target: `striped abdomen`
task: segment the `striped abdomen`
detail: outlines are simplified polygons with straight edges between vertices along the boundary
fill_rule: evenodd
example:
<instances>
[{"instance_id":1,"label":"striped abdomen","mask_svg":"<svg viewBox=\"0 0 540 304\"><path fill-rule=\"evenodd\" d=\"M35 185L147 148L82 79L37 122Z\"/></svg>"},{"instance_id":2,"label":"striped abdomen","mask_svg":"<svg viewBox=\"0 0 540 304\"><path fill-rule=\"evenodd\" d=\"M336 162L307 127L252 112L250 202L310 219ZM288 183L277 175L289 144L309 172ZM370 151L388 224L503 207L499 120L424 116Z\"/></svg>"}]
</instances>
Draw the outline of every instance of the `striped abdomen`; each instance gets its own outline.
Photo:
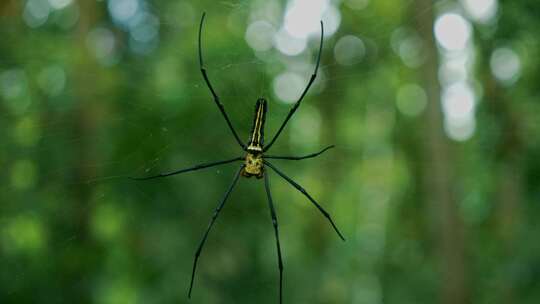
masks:
<instances>
[{"instance_id":1,"label":"striped abdomen","mask_svg":"<svg viewBox=\"0 0 540 304\"><path fill-rule=\"evenodd\" d=\"M253 153L260 153L263 151L264 133L264 127L265 119L267 108L267 101L263 98L257 99L255 110L255 115L252 129L250 139L248 144L247 151Z\"/></svg>"}]
</instances>

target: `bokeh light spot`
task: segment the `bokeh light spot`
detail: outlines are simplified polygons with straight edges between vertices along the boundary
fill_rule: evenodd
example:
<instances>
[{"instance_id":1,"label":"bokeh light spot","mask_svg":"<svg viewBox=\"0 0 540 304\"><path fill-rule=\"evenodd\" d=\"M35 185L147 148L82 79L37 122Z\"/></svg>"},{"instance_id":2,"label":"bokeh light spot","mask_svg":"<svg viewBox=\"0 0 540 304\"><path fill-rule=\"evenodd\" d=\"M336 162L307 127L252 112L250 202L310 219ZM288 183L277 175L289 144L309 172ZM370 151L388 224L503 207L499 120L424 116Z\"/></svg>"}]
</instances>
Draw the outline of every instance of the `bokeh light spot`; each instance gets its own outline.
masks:
<instances>
[{"instance_id":1,"label":"bokeh light spot","mask_svg":"<svg viewBox=\"0 0 540 304\"><path fill-rule=\"evenodd\" d=\"M474 20L481 23L487 23L496 15L498 7L498 0L461 0L462 5L466 11L469 16Z\"/></svg>"},{"instance_id":2,"label":"bokeh light spot","mask_svg":"<svg viewBox=\"0 0 540 304\"><path fill-rule=\"evenodd\" d=\"M424 62L424 58L422 55L422 41L416 32L412 30L405 28L401 27L392 32L391 38L391 45L394 52L399 55L404 64L409 67L414 68L418 67Z\"/></svg>"},{"instance_id":3,"label":"bokeh light spot","mask_svg":"<svg viewBox=\"0 0 540 304\"><path fill-rule=\"evenodd\" d=\"M272 24L266 21L255 21L249 25L246 31L245 35L245 39L249 46L253 49L257 51L266 51L272 48L273 42L273 38L275 34L275 30Z\"/></svg>"},{"instance_id":4,"label":"bokeh light spot","mask_svg":"<svg viewBox=\"0 0 540 304\"><path fill-rule=\"evenodd\" d=\"M452 119L462 119L472 115L474 110L475 102L475 96L473 91L471 87L467 84L463 82L459 82L452 85L444 89L442 96L443 110L446 116Z\"/></svg>"},{"instance_id":5,"label":"bokeh light spot","mask_svg":"<svg viewBox=\"0 0 540 304\"><path fill-rule=\"evenodd\" d=\"M65 30L68 30L74 27L77 23L80 17L80 9L78 3L71 3L70 5L62 9L55 12L55 16L54 21L59 27Z\"/></svg>"},{"instance_id":6,"label":"bokeh light spot","mask_svg":"<svg viewBox=\"0 0 540 304\"><path fill-rule=\"evenodd\" d=\"M32 103L32 100L29 95L27 78L25 73L22 69L14 68L0 73L0 96L4 97L4 102L7 109L16 114L22 114L26 112Z\"/></svg>"},{"instance_id":7,"label":"bokeh light spot","mask_svg":"<svg viewBox=\"0 0 540 304\"><path fill-rule=\"evenodd\" d=\"M445 118L444 123L444 127L448 137L456 141L465 141L471 138L474 134L476 126L476 121L473 115L465 117L459 119Z\"/></svg>"},{"instance_id":8,"label":"bokeh light spot","mask_svg":"<svg viewBox=\"0 0 540 304\"><path fill-rule=\"evenodd\" d=\"M100 63L106 66L109 66L113 64L117 61L115 50L116 40L113 33L108 28L99 27L90 31L86 39L87 45L98 61Z\"/></svg>"},{"instance_id":9,"label":"bokeh light spot","mask_svg":"<svg viewBox=\"0 0 540 304\"><path fill-rule=\"evenodd\" d=\"M27 190L34 186L37 180L37 169L35 165L32 161L28 160L17 160L13 165L11 169L11 184L15 189L20 190Z\"/></svg>"},{"instance_id":10,"label":"bokeh light spot","mask_svg":"<svg viewBox=\"0 0 540 304\"><path fill-rule=\"evenodd\" d=\"M358 63L362 60L365 55L366 51L365 45L361 39L355 36L351 35L347 35L340 38L335 45L334 50L334 55L336 60L339 64L349 66Z\"/></svg>"},{"instance_id":11,"label":"bokeh light spot","mask_svg":"<svg viewBox=\"0 0 540 304\"><path fill-rule=\"evenodd\" d=\"M146 43L151 41L156 38L159 31L159 19L154 15L150 13L145 12L138 15L135 19L130 26L130 34L133 39L137 41L142 43Z\"/></svg>"},{"instance_id":12,"label":"bokeh light spot","mask_svg":"<svg viewBox=\"0 0 540 304\"><path fill-rule=\"evenodd\" d=\"M290 36L285 30L281 30L274 36L274 43L277 49L282 53L286 55L293 56L297 55L304 51L307 46L307 40L304 38L297 38Z\"/></svg>"},{"instance_id":13,"label":"bokeh light spot","mask_svg":"<svg viewBox=\"0 0 540 304\"><path fill-rule=\"evenodd\" d=\"M417 116L422 113L425 108L427 104L427 97L425 92L423 88L416 84L405 84L399 88L397 93L396 100L396 105L398 109L402 114L413 117Z\"/></svg>"},{"instance_id":14,"label":"bokeh light spot","mask_svg":"<svg viewBox=\"0 0 540 304\"><path fill-rule=\"evenodd\" d=\"M65 8L73 2L73 0L48 0L49 3L52 8L58 10Z\"/></svg>"},{"instance_id":15,"label":"bokeh light spot","mask_svg":"<svg viewBox=\"0 0 540 304\"><path fill-rule=\"evenodd\" d=\"M303 88L306 84L305 79L299 75L295 73L291 72L284 72L276 77L273 82L273 87L275 95L282 101L289 103L293 103L299 98Z\"/></svg>"},{"instance_id":16,"label":"bokeh light spot","mask_svg":"<svg viewBox=\"0 0 540 304\"><path fill-rule=\"evenodd\" d=\"M475 92L469 84L465 82L458 82L445 88L442 94L442 104L445 117L444 122L445 131L450 138L457 141L463 141L467 140L473 136L476 127L475 116L475 105L476 99Z\"/></svg>"},{"instance_id":17,"label":"bokeh light spot","mask_svg":"<svg viewBox=\"0 0 540 304\"><path fill-rule=\"evenodd\" d=\"M37 254L46 247L46 233L45 228L39 219L32 216L20 215L9 219L3 223L2 236L2 247L8 252L16 254L18 253Z\"/></svg>"},{"instance_id":18,"label":"bokeh light spot","mask_svg":"<svg viewBox=\"0 0 540 304\"><path fill-rule=\"evenodd\" d=\"M6 99L15 99L21 97L25 92L27 88L27 83L25 74L23 70L19 69L14 69L5 71L0 74L0 94Z\"/></svg>"},{"instance_id":19,"label":"bokeh light spot","mask_svg":"<svg viewBox=\"0 0 540 304\"><path fill-rule=\"evenodd\" d=\"M23 18L25 22L28 26L32 28L36 28L44 24L48 19L50 12L50 8L49 3L45 0L27 0L23 13Z\"/></svg>"},{"instance_id":20,"label":"bokeh light spot","mask_svg":"<svg viewBox=\"0 0 540 304\"><path fill-rule=\"evenodd\" d=\"M305 39L309 35L320 31L320 27L319 22L322 18L329 5L329 0L293 0L290 4L285 14L285 18L284 29L292 36L301 39Z\"/></svg>"},{"instance_id":21,"label":"bokeh light spot","mask_svg":"<svg viewBox=\"0 0 540 304\"><path fill-rule=\"evenodd\" d=\"M469 76L470 70L472 63L472 51L467 48L466 50L459 52L453 53L452 56L445 56L442 61L439 68L439 77L441 84L446 85L450 85L457 82L461 82L466 81Z\"/></svg>"},{"instance_id":22,"label":"bokeh light spot","mask_svg":"<svg viewBox=\"0 0 540 304\"><path fill-rule=\"evenodd\" d=\"M322 18L321 18L324 24L324 34L325 38L333 36L338 29L341 23L341 15L340 11L334 6L332 5L328 7L328 9L323 13ZM320 30L317 30L314 35L320 35Z\"/></svg>"},{"instance_id":23,"label":"bokeh light spot","mask_svg":"<svg viewBox=\"0 0 540 304\"><path fill-rule=\"evenodd\" d=\"M511 48L502 47L495 50L492 54L490 61L490 65L492 73L500 82L504 84L509 85L513 84L519 78L521 71L521 61L518 55Z\"/></svg>"},{"instance_id":24,"label":"bokeh light spot","mask_svg":"<svg viewBox=\"0 0 540 304\"><path fill-rule=\"evenodd\" d=\"M445 13L438 17L435 22L434 29L437 41L442 47L448 51L459 51L465 49L471 38L471 32L472 32L470 23L460 15L455 13Z\"/></svg>"},{"instance_id":25,"label":"bokeh light spot","mask_svg":"<svg viewBox=\"0 0 540 304\"><path fill-rule=\"evenodd\" d=\"M138 289L131 281L129 277L125 277L115 278L108 277L105 279L106 283L102 284L97 294L96 301L99 304L111 304L126 303L124 304L133 303L141 303L139 297L138 293Z\"/></svg>"},{"instance_id":26,"label":"bokeh light spot","mask_svg":"<svg viewBox=\"0 0 540 304\"><path fill-rule=\"evenodd\" d=\"M48 95L53 97L61 94L65 87L66 83L66 75L64 70L61 66L57 65L48 66L39 72L37 79L39 87Z\"/></svg>"},{"instance_id":27,"label":"bokeh light spot","mask_svg":"<svg viewBox=\"0 0 540 304\"><path fill-rule=\"evenodd\" d=\"M108 202L108 203L98 205L95 210L92 219L92 230L95 236L99 239L103 241L116 241L122 230L123 226L123 222L122 212L112 203Z\"/></svg>"},{"instance_id":28,"label":"bokeh light spot","mask_svg":"<svg viewBox=\"0 0 540 304\"><path fill-rule=\"evenodd\" d=\"M121 24L126 24L131 18L135 16L139 7L139 0L108 0L108 9L111 15L114 20Z\"/></svg>"}]
</instances>

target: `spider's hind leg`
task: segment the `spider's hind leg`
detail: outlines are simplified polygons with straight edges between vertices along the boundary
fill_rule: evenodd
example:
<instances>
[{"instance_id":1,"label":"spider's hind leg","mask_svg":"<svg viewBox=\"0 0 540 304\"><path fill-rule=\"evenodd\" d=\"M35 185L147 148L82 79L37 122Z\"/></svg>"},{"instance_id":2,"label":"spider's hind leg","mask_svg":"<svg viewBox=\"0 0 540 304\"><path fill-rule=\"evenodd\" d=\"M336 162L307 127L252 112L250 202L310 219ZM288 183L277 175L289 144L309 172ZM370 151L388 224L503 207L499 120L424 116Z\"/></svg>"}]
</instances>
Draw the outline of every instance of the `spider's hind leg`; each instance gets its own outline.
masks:
<instances>
[{"instance_id":1,"label":"spider's hind leg","mask_svg":"<svg viewBox=\"0 0 540 304\"><path fill-rule=\"evenodd\" d=\"M300 185L293 180L270 163L264 160L264 164L269 167L305 196L308 198L308 199L321 213L329 222L335 231L342 240L345 241L345 239L340 231L335 224L330 215L316 200L312 198L310 194Z\"/></svg>"},{"instance_id":2,"label":"spider's hind leg","mask_svg":"<svg viewBox=\"0 0 540 304\"><path fill-rule=\"evenodd\" d=\"M276 243L278 258L279 280L279 303L282 304L282 296L283 274L283 267L282 256L281 252L279 235L277 218L270 191L268 174L264 172L265 185L265 189L267 194L268 202L272 220L272 222L275 234Z\"/></svg>"},{"instance_id":3,"label":"spider's hind leg","mask_svg":"<svg viewBox=\"0 0 540 304\"><path fill-rule=\"evenodd\" d=\"M224 206L230 194L237 183L241 173L245 167L243 165L237 172L234 177L232 182L223 198L220 203L216 208L213 215L211 220L205 232L197 250L195 254L190 284L188 294L188 298L191 298L191 294L193 286L197 265L198 260L203 248L210 231L220 212Z\"/></svg>"}]
</instances>

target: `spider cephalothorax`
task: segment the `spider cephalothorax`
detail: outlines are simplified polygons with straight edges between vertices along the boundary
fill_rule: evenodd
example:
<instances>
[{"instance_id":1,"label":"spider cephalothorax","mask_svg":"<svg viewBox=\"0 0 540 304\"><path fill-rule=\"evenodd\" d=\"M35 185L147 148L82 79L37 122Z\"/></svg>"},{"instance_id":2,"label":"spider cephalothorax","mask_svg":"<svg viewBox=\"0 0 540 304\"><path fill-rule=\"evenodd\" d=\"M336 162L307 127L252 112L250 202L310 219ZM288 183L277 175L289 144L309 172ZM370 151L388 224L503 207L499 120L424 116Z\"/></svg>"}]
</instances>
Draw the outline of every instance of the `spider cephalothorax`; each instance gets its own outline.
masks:
<instances>
[{"instance_id":1,"label":"spider cephalothorax","mask_svg":"<svg viewBox=\"0 0 540 304\"><path fill-rule=\"evenodd\" d=\"M255 154L250 153L248 152L245 158L245 164L242 172L242 176L246 177L250 177L254 176L259 179L263 177L264 175L264 165L263 158L261 153Z\"/></svg>"},{"instance_id":2,"label":"spider cephalothorax","mask_svg":"<svg viewBox=\"0 0 540 304\"><path fill-rule=\"evenodd\" d=\"M278 259L279 279L279 302L282 303L283 267L278 229L278 222L270 191L268 174L265 170L266 166L270 168L305 196L322 214L329 222L342 240L345 240L328 213L311 196L305 189L268 161L266 159L301 160L316 157L332 147L330 146L318 152L303 156L279 156L263 155L275 142L288 122L295 112L315 79L318 71L323 43L323 25L321 21L321 36L318 55L315 69L306 87L267 146L263 146L264 142L264 127L267 104L266 100L261 98L256 102L254 121L249 141L246 146L240 139L234 128L207 75L203 62L201 42L201 34L205 16L203 12L199 29L199 56L200 70L214 100L234 137L246 155L226 160L202 164L188 168L152 176L134 179L145 180L169 176L239 161L245 162L235 174L232 182L223 198L217 206L195 254L188 294L190 298L198 260L206 240L210 231L240 176L249 177L264 178L269 208L275 235Z\"/></svg>"}]
</instances>

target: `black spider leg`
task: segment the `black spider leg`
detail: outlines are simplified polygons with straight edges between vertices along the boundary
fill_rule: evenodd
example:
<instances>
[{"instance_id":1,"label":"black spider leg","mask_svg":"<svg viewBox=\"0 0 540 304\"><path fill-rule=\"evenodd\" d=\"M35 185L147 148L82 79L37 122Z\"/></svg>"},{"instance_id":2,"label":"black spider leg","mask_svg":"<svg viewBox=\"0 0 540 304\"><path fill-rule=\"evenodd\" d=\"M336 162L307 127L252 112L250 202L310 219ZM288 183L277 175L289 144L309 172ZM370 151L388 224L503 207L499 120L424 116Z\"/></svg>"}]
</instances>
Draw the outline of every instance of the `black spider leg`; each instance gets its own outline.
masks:
<instances>
[{"instance_id":1,"label":"black spider leg","mask_svg":"<svg viewBox=\"0 0 540 304\"><path fill-rule=\"evenodd\" d=\"M205 81L210 91L213 96L215 102L226 121L228 125L229 129L230 129L239 145L245 150L246 148L245 144L241 141L230 120L226 113L223 105L220 101L218 96L212 86L209 79L203 62L201 37L202 35L202 30L206 14L207 13L203 13L201 19L199 30L198 43L198 52L199 56L200 70Z\"/></svg>"},{"instance_id":2,"label":"black spider leg","mask_svg":"<svg viewBox=\"0 0 540 304\"><path fill-rule=\"evenodd\" d=\"M244 167L244 165L242 165L235 175L232 182L220 203L215 210L210 222L206 230L197 250L195 254L191 278L190 285L188 293L188 298L191 298L191 294L193 286L197 265L198 260L206 240L212 227L220 212L224 206L230 194L237 183L239 178L240 174Z\"/></svg>"},{"instance_id":3,"label":"black spider leg","mask_svg":"<svg viewBox=\"0 0 540 304\"><path fill-rule=\"evenodd\" d=\"M300 105L301 102L316 78L320 62L323 44L324 31L323 26L323 21L320 22L321 30L320 43L318 56L316 66L314 71L306 87L301 95L299 99L294 105L286 117L284 121L268 145L265 147L263 152L265 152L270 149L270 148L277 139L281 133L287 123Z\"/></svg>"},{"instance_id":4,"label":"black spider leg","mask_svg":"<svg viewBox=\"0 0 540 304\"><path fill-rule=\"evenodd\" d=\"M332 145L325 148L318 152L303 156L269 156L265 155L264 158L267 159L274 159L293 160L300 160L317 157L318 156L328 150L335 147L336 146Z\"/></svg>"},{"instance_id":5,"label":"black spider leg","mask_svg":"<svg viewBox=\"0 0 540 304\"><path fill-rule=\"evenodd\" d=\"M281 250L280 243L277 218L270 191L268 174L264 172L265 183L265 187L268 199L268 202L274 230L275 234L276 244L278 256L279 280L279 303L282 304L282 296L283 274L283 266Z\"/></svg>"},{"instance_id":6,"label":"black spider leg","mask_svg":"<svg viewBox=\"0 0 540 304\"><path fill-rule=\"evenodd\" d=\"M323 209L307 192L304 188L287 176L273 165L270 163L264 160L264 164L269 167L288 182L294 187L307 197L327 219L330 223L336 232L343 241L345 241L345 239L331 218L328 212Z\"/></svg>"},{"instance_id":7,"label":"black spider leg","mask_svg":"<svg viewBox=\"0 0 540 304\"><path fill-rule=\"evenodd\" d=\"M215 162L209 163L199 164L195 166L167 173L161 173L157 175L146 177L130 177L131 179L138 180L147 180L157 178L165 177L179 174L187 172L194 171L202 169L220 165L230 163L232 162L244 160L243 156L231 159Z\"/></svg>"}]
</instances>

